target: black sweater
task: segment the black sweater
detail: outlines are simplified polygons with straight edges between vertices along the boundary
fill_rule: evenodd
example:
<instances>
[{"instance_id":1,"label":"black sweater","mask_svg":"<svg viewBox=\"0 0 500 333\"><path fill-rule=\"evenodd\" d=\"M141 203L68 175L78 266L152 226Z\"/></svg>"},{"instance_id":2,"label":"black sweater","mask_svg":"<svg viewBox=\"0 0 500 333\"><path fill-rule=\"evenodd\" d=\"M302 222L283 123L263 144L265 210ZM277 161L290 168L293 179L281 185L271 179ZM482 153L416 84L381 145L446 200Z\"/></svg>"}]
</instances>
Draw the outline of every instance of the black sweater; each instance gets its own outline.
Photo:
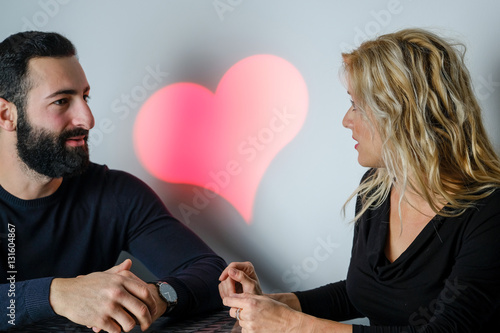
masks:
<instances>
[{"instance_id":1,"label":"black sweater","mask_svg":"<svg viewBox=\"0 0 500 333\"><path fill-rule=\"evenodd\" d=\"M346 280L324 286L310 291L296 292L304 312L315 316L338 321L366 317L370 320L371 327L354 325L352 332L498 332L500 316L500 191L496 191L458 217L448 218L437 216L430 221L404 253L392 263L387 260L384 249L387 237L390 205L389 199L378 209L367 211L355 226L351 261Z\"/></svg>"},{"instance_id":2,"label":"black sweater","mask_svg":"<svg viewBox=\"0 0 500 333\"><path fill-rule=\"evenodd\" d=\"M81 176L65 179L55 193L47 197L33 200L22 200L13 196L0 187L0 309L0 330L8 328L14 323L18 326L55 315L49 303L49 288L53 277L73 277L107 269L113 266L122 250L128 251L146 265L160 280L168 282L176 289L179 299L178 305L169 315L191 314L222 306L218 290L218 278L225 266L225 261L218 256L199 238L171 215L160 200L146 184L125 172L110 170L105 166L91 164L88 170ZM14 302L15 310L8 308Z\"/></svg>"}]
</instances>

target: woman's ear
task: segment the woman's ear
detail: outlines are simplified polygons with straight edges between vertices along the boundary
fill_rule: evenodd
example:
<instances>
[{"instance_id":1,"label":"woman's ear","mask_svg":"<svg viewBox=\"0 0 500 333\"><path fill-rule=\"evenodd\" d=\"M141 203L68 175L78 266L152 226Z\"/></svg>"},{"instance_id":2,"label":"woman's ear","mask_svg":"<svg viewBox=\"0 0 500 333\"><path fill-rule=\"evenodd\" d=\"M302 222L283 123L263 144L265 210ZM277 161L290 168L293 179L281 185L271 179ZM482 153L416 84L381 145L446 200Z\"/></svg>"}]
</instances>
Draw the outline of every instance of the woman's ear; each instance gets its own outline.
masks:
<instances>
[{"instance_id":1,"label":"woman's ear","mask_svg":"<svg viewBox=\"0 0 500 333\"><path fill-rule=\"evenodd\" d=\"M0 128L9 131L15 131L17 123L17 110L16 106L12 103L0 97Z\"/></svg>"}]
</instances>

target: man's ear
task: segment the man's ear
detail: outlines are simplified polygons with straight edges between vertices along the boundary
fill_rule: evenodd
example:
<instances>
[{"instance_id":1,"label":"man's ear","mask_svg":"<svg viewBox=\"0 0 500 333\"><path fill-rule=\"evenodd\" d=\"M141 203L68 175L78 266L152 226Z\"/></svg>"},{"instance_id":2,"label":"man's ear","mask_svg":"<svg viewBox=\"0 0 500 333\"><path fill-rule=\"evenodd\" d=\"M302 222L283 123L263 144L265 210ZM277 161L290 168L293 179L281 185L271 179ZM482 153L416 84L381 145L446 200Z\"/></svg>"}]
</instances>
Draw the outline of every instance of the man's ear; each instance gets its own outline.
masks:
<instances>
[{"instance_id":1,"label":"man's ear","mask_svg":"<svg viewBox=\"0 0 500 333\"><path fill-rule=\"evenodd\" d=\"M17 110L16 106L12 103L0 97L0 128L9 131L15 131L17 123Z\"/></svg>"}]
</instances>

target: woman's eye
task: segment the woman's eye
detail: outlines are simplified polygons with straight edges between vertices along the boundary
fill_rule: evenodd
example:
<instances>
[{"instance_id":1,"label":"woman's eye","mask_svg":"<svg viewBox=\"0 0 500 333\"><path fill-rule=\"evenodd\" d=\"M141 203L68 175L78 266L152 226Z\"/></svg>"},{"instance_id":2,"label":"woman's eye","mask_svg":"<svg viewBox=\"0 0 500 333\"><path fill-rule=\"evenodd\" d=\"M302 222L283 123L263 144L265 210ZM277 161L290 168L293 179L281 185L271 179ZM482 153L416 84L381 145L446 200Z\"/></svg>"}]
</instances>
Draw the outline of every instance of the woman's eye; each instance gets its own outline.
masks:
<instances>
[{"instance_id":1,"label":"woman's eye","mask_svg":"<svg viewBox=\"0 0 500 333\"><path fill-rule=\"evenodd\" d=\"M356 106L353 100L350 100L350 101L352 105L353 110L356 110Z\"/></svg>"}]
</instances>

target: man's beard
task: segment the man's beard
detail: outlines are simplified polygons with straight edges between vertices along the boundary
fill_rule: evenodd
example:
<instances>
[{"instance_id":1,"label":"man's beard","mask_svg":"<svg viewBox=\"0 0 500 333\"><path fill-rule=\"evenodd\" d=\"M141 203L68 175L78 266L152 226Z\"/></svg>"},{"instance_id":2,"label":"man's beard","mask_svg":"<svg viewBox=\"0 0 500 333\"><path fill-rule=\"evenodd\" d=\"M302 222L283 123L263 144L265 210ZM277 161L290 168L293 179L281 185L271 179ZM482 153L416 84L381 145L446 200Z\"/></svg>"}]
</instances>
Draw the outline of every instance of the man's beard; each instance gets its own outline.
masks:
<instances>
[{"instance_id":1,"label":"man's beard","mask_svg":"<svg viewBox=\"0 0 500 333\"><path fill-rule=\"evenodd\" d=\"M88 135L88 131L80 128L64 131L58 135L48 130L33 127L26 118L24 111L19 112L17 131L17 149L20 159L32 170L42 175L52 178L56 178L72 176L83 173L89 165L89 154L87 142ZM85 135L85 145L76 147L66 147L66 141L68 138Z\"/></svg>"}]
</instances>

